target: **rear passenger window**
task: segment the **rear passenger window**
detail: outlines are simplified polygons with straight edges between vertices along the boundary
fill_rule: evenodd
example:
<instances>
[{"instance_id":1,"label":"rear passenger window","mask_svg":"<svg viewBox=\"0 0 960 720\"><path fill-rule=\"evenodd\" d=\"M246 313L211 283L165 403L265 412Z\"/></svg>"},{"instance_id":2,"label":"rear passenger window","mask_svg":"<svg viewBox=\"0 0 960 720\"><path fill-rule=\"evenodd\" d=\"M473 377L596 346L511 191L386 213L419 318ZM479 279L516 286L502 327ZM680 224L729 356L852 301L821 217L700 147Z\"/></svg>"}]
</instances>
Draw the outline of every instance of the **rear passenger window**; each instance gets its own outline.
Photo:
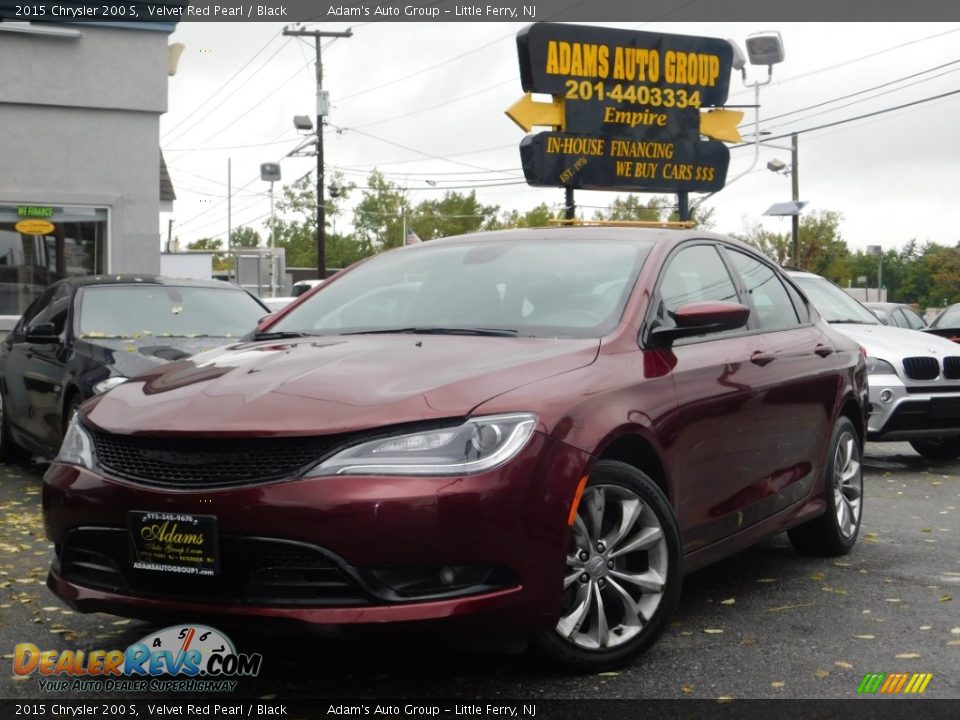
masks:
<instances>
[{"instance_id":1,"label":"rear passenger window","mask_svg":"<svg viewBox=\"0 0 960 720\"><path fill-rule=\"evenodd\" d=\"M799 326L799 321L795 307L785 286L771 267L739 251L728 249L728 254L741 278L752 301L758 326L764 330L780 330Z\"/></svg>"}]
</instances>

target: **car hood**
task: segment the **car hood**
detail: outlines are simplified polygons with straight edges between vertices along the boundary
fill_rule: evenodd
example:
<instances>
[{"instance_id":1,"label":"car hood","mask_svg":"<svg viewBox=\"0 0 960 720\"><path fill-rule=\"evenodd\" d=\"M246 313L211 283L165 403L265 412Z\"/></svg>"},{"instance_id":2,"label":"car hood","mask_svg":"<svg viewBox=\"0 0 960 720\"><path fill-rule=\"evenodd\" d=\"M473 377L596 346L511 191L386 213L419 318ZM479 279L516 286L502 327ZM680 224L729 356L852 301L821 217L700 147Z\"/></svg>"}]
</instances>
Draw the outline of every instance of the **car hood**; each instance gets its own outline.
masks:
<instances>
[{"instance_id":1,"label":"car hood","mask_svg":"<svg viewBox=\"0 0 960 720\"><path fill-rule=\"evenodd\" d=\"M175 434L243 433L279 435L325 434L428 419L464 416L480 403L515 388L593 363L599 350L599 340L400 335L361 335L237 344L174 363L123 384L99 398L86 412L87 422L109 432L124 434L144 433Z\"/></svg>"},{"instance_id":2,"label":"car hood","mask_svg":"<svg viewBox=\"0 0 960 720\"><path fill-rule=\"evenodd\" d=\"M77 341L77 348L95 359L98 363L111 367L116 374L130 377L155 368L232 342L230 338L218 337L168 337L156 336L136 338L96 338L87 336Z\"/></svg>"},{"instance_id":3,"label":"car hood","mask_svg":"<svg viewBox=\"0 0 960 720\"><path fill-rule=\"evenodd\" d=\"M848 324L844 323L830 323L831 327L843 333L863 346L869 355L877 358L899 360L905 357L918 356L932 356L941 357L960 354L957 344L931 334L916 330L880 325Z\"/></svg>"}]
</instances>

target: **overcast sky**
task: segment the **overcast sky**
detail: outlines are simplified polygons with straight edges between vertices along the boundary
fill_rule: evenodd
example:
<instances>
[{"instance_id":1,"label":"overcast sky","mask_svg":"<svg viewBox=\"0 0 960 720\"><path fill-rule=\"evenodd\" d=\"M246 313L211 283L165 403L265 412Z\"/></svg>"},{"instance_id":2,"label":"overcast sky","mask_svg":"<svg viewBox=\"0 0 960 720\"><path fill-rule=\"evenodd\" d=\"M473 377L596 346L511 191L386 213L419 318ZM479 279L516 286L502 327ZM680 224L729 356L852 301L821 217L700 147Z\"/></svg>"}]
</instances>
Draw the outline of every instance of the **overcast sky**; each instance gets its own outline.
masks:
<instances>
[{"instance_id":1,"label":"overcast sky","mask_svg":"<svg viewBox=\"0 0 960 720\"><path fill-rule=\"evenodd\" d=\"M445 189L476 190L481 202L524 211L542 202L561 207L563 189L534 189L524 184L517 147L524 134L503 113L521 94L515 38L521 23L377 23L353 24L353 38L324 41L324 83L332 104L324 141L327 176L337 168L361 188L374 167L410 190L412 203L441 195ZM161 144L177 191L173 231L183 245L201 237L227 237L227 158L232 158L232 225L260 226L269 213L268 185L259 179L259 164L282 159L301 140L291 122L295 114L315 115L314 41L282 36L282 23L181 23L170 41L186 44L177 74L169 83L169 110L161 119ZM843 214L842 235L854 250L873 244L897 248L912 238L954 245L960 240L960 145L956 140L960 109L960 93L910 107L799 135L800 196L810 210L834 210ZM787 60L774 68L773 82L760 90L760 128L777 136L867 114L960 89L960 25L946 23L620 24L616 27L734 39L741 45L750 32L778 29L784 40ZM773 158L790 163L790 151L762 147L755 168L753 148L733 149L726 188L708 200L719 232L736 232L757 221L772 230L789 233L789 218L763 218L762 213L773 203L791 199L790 178L765 169ZM315 158L287 158L281 163L284 183L300 178L315 165ZM577 191L576 200L589 214L612 201L614 193ZM728 104L752 104L753 90L745 88L737 72L732 79ZM766 68L748 67L748 81L766 78ZM351 25L327 23L310 29L343 30ZM744 117L752 125L752 109Z\"/></svg>"}]
</instances>

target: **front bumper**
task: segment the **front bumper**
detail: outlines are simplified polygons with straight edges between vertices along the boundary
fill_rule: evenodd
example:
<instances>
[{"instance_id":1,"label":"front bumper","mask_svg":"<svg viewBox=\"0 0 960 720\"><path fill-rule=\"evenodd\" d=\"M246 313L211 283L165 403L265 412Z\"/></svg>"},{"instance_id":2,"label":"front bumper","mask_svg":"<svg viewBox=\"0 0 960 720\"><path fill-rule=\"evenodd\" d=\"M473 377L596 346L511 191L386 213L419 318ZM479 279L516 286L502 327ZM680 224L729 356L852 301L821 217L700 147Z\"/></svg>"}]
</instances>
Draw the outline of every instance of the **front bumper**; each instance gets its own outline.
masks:
<instances>
[{"instance_id":1,"label":"front bumper","mask_svg":"<svg viewBox=\"0 0 960 720\"><path fill-rule=\"evenodd\" d=\"M871 374L869 378L871 408L868 423L868 439L874 441L894 441L960 435L960 387L955 383L948 385L938 381L922 382L918 381L906 386L898 376L886 374Z\"/></svg>"},{"instance_id":2,"label":"front bumper","mask_svg":"<svg viewBox=\"0 0 960 720\"><path fill-rule=\"evenodd\" d=\"M292 480L210 490L173 490L144 486L71 465L52 463L45 477L43 501L46 532L58 549L47 583L55 594L80 611L103 611L134 617L270 618L322 626L357 625L462 619L484 626L487 619L501 631L528 631L551 627L559 612L568 533L567 518L574 491L590 460L589 455L537 433L511 462L486 473L460 477L389 477L339 476ZM131 568L127 512L132 510L216 516L220 542L220 571L213 577L185 576ZM467 580L449 590L394 582L397 577L423 577L453 568Z\"/></svg>"}]
</instances>

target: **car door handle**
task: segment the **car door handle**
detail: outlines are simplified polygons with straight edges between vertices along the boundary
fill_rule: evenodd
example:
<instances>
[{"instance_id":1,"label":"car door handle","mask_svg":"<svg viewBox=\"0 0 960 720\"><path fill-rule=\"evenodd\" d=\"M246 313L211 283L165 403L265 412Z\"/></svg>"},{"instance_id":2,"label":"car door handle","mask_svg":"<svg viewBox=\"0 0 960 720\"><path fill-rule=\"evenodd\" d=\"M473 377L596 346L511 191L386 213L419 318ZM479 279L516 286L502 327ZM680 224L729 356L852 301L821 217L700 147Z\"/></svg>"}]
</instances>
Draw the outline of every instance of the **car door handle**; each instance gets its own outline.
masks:
<instances>
[{"instance_id":1,"label":"car door handle","mask_svg":"<svg viewBox=\"0 0 960 720\"><path fill-rule=\"evenodd\" d=\"M827 357L834 352L833 348L822 344L818 344L815 349L814 353L823 358Z\"/></svg>"},{"instance_id":2,"label":"car door handle","mask_svg":"<svg viewBox=\"0 0 960 720\"><path fill-rule=\"evenodd\" d=\"M774 355L760 351L757 351L752 354L750 359L752 363L760 366L764 366L774 361L776 356Z\"/></svg>"}]
</instances>

